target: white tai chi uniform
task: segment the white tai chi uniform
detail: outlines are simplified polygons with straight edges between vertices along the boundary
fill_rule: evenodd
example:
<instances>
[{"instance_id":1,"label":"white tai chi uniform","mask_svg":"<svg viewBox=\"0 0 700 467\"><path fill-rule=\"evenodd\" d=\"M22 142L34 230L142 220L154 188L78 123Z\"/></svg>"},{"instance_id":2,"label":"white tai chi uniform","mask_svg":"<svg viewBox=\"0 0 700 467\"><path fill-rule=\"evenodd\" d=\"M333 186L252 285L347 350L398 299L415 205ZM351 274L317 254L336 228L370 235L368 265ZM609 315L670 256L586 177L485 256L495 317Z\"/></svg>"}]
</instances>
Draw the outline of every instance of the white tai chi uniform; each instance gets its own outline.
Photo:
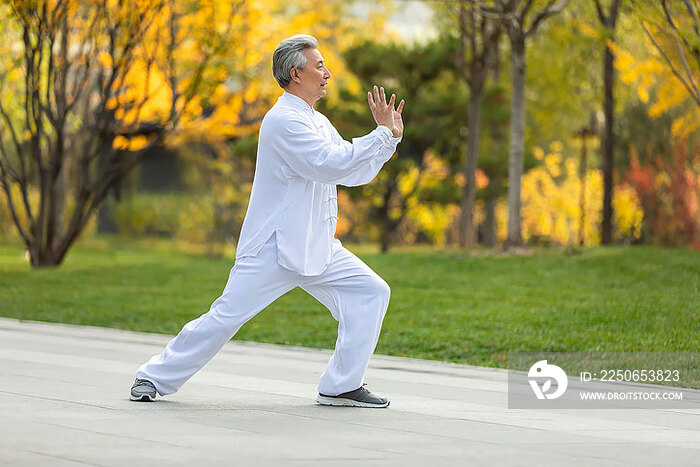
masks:
<instances>
[{"instance_id":1,"label":"white tai chi uniform","mask_svg":"<svg viewBox=\"0 0 700 467\"><path fill-rule=\"evenodd\" d=\"M360 388L370 358L376 346L383 319L389 303L390 289L384 280L334 238L337 220L337 202L336 185L354 186L369 183L393 154L401 138L393 138L390 128L379 126L367 135L345 142L326 117L295 95L285 92L265 116L260 129L255 176L248 208L238 244L236 260L222 294L212 304L208 312L186 324L160 355L154 356L137 370L136 377L151 380L161 396L174 393L215 355L240 327L280 296L298 286L325 305L339 324L335 350L319 381L319 393L336 395Z\"/></svg>"}]
</instances>

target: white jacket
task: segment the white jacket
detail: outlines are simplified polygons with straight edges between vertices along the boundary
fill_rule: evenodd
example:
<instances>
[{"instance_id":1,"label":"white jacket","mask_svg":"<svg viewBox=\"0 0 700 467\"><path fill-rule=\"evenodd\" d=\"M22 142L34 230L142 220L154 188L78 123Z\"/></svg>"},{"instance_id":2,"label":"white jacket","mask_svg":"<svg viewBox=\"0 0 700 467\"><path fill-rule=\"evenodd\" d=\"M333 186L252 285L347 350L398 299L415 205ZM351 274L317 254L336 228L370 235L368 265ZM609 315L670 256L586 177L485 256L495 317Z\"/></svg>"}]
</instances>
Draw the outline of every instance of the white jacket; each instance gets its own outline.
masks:
<instances>
[{"instance_id":1,"label":"white jacket","mask_svg":"<svg viewBox=\"0 0 700 467\"><path fill-rule=\"evenodd\" d=\"M317 275L323 272L331 260L332 246L337 220L337 198L336 185L353 186L365 184L373 180L385 162L391 158L401 138L394 138L389 128L381 125L365 136L353 139L352 143L343 140L338 132L324 115L316 111L298 96L285 92L265 115L260 129L254 182L236 253L236 259L256 255L272 234L276 233L279 265L303 275Z\"/></svg>"}]
</instances>

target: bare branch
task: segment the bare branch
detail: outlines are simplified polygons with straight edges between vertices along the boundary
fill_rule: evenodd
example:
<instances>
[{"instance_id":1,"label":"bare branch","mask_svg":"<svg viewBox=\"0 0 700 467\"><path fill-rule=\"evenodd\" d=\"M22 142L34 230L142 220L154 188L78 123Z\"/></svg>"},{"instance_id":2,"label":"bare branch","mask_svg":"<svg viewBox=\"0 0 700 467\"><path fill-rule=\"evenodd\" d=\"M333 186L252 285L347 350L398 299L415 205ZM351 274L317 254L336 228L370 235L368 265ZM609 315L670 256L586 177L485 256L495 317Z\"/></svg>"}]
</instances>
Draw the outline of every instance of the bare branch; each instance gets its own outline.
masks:
<instances>
[{"instance_id":1,"label":"bare branch","mask_svg":"<svg viewBox=\"0 0 700 467\"><path fill-rule=\"evenodd\" d=\"M456 67L463 80L469 84L471 80L466 70L465 63L464 64L466 51L465 40L466 34L465 15L464 3L460 1L459 24L460 29L459 44L456 60Z\"/></svg>"},{"instance_id":2,"label":"bare branch","mask_svg":"<svg viewBox=\"0 0 700 467\"><path fill-rule=\"evenodd\" d=\"M54 74L55 76L53 51L56 37L53 28L49 28L49 53L48 62L47 79L46 77L47 84L44 94L45 105L40 101L39 103L41 111L45 114L51 124L55 129L57 126L57 120L51 108L51 91L52 87L51 84L54 80Z\"/></svg>"},{"instance_id":3,"label":"bare branch","mask_svg":"<svg viewBox=\"0 0 700 467\"><path fill-rule=\"evenodd\" d=\"M175 121L176 106L177 100L179 96L177 90L177 81L175 63L173 52L176 47L176 43L177 33L174 7L171 5L169 21L169 28L170 38L168 63L170 76L169 77L169 81L171 89L171 102L170 121Z\"/></svg>"},{"instance_id":4,"label":"bare branch","mask_svg":"<svg viewBox=\"0 0 700 467\"><path fill-rule=\"evenodd\" d=\"M526 0L519 12L516 13L516 17L521 25L524 25L526 15L532 6L534 0Z\"/></svg>"},{"instance_id":5,"label":"bare branch","mask_svg":"<svg viewBox=\"0 0 700 467\"><path fill-rule=\"evenodd\" d=\"M73 88L69 89L66 82L64 81L65 94L74 96L72 102L66 104L65 114L69 113L80 100L87 87L87 84L94 61L95 60L87 60L86 64L82 67L84 71L81 80L76 79ZM93 50L96 49L96 28L97 22L101 14L100 10L96 9L94 17L90 23L88 30L87 37L91 39L93 43ZM65 69L64 76L64 80L66 79L70 68L70 66ZM66 33L66 38L64 42L66 51L68 48L68 37ZM78 72L76 70L76 78Z\"/></svg>"},{"instance_id":6,"label":"bare branch","mask_svg":"<svg viewBox=\"0 0 700 467\"><path fill-rule=\"evenodd\" d=\"M21 171L19 177L15 172L13 177L20 187L22 198L29 222L31 227L34 222L32 211L28 198L27 187L28 180L26 176L25 167L23 160L23 157L19 157ZM0 158L0 164L2 164L2 158L6 158L7 170L10 173L11 164L9 158L9 154L4 144L1 132L0 135L0 155L4 156Z\"/></svg>"},{"instance_id":7,"label":"bare branch","mask_svg":"<svg viewBox=\"0 0 700 467\"><path fill-rule=\"evenodd\" d=\"M8 183L5 176L4 167L0 163L0 184L5 192L7 198L8 204L13 221L25 243L28 248L32 244L30 237L20 221L18 217L15 209L13 197L11 192L11 188Z\"/></svg>"},{"instance_id":8,"label":"bare branch","mask_svg":"<svg viewBox=\"0 0 700 467\"><path fill-rule=\"evenodd\" d=\"M647 27L646 24L642 23L642 26L646 33L649 38L660 53L669 66L673 74L678 78L694 99L700 107L700 95L695 92L697 88L694 84L692 85L686 81L682 75L678 71L673 63L661 46L658 43L652 34Z\"/></svg>"},{"instance_id":9,"label":"bare branch","mask_svg":"<svg viewBox=\"0 0 700 467\"><path fill-rule=\"evenodd\" d=\"M679 37L687 49L695 52L696 58L697 59L699 52L696 45L690 44L688 40L684 34L679 30L667 5L667 0L662 0L662 7L664 16L668 25L670 25L674 33L673 36L677 43ZM695 25L696 32L697 34L697 19Z\"/></svg>"},{"instance_id":10,"label":"bare branch","mask_svg":"<svg viewBox=\"0 0 700 467\"><path fill-rule=\"evenodd\" d=\"M23 155L23 151L18 139L14 126L8 114L4 108L2 104L2 100L0 98L0 116L2 116L4 121L7 126L17 153L21 159Z\"/></svg>"},{"instance_id":11,"label":"bare branch","mask_svg":"<svg viewBox=\"0 0 700 467\"><path fill-rule=\"evenodd\" d=\"M471 34L469 34L470 44L471 53L473 58L476 58L477 54L477 39L476 14L474 9L472 9L469 16L469 20L470 24Z\"/></svg>"},{"instance_id":12,"label":"bare branch","mask_svg":"<svg viewBox=\"0 0 700 467\"><path fill-rule=\"evenodd\" d=\"M693 88L695 92L694 93L695 96L700 96L700 91L697 86L694 80L694 76L689 67L682 47L678 39L674 37L675 42L677 50L682 62L686 73L688 78L688 81Z\"/></svg>"},{"instance_id":13,"label":"bare branch","mask_svg":"<svg viewBox=\"0 0 700 467\"><path fill-rule=\"evenodd\" d=\"M678 30L670 12L667 5L667 1L666 0L662 0L661 4L663 12L668 24L677 32Z\"/></svg>"},{"instance_id":14,"label":"bare branch","mask_svg":"<svg viewBox=\"0 0 700 467\"><path fill-rule=\"evenodd\" d=\"M2 134L0 131L0 163L4 168L4 169L15 181L20 182L21 180L20 176L15 169L12 164L9 157L9 153L7 151L2 138Z\"/></svg>"},{"instance_id":15,"label":"bare branch","mask_svg":"<svg viewBox=\"0 0 700 467\"><path fill-rule=\"evenodd\" d=\"M618 12L619 8L620 0L613 0L612 3L610 10L610 17L611 23L610 21L609 27L613 28L614 29L616 25L616 23L618 16Z\"/></svg>"},{"instance_id":16,"label":"bare branch","mask_svg":"<svg viewBox=\"0 0 700 467\"><path fill-rule=\"evenodd\" d=\"M59 253L65 253L73 239L85 226L89 220L91 215L99 205L112 187L126 174L142 161L147 149L159 143L163 140L159 137L147 147L133 154L130 161L122 162L121 161L128 155L125 151L118 151L114 152L103 169L102 173L97 177L95 186L81 194L76 201L76 207L74 212L68 229L59 247ZM116 160L120 161L118 165L113 164Z\"/></svg>"},{"instance_id":17,"label":"bare branch","mask_svg":"<svg viewBox=\"0 0 700 467\"><path fill-rule=\"evenodd\" d=\"M696 1L695 10L688 0L683 0L687 11L689 15L692 19L694 24L693 28L694 28L696 35L700 36L700 28L699 21L698 17L700 16L700 5Z\"/></svg>"},{"instance_id":18,"label":"bare branch","mask_svg":"<svg viewBox=\"0 0 700 467\"><path fill-rule=\"evenodd\" d=\"M601 23L604 24L606 23L606 16L603 10L599 0L594 0L595 6L597 11L598 17Z\"/></svg>"},{"instance_id":19,"label":"bare branch","mask_svg":"<svg viewBox=\"0 0 700 467\"><path fill-rule=\"evenodd\" d=\"M563 0L555 6L554 4L554 0L550 0L547 5L535 18L528 29L524 33L526 37L534 34L541 23L548 18L561 12L566 5L567 5L569 0Z\"/></svg>"}]
</instances>

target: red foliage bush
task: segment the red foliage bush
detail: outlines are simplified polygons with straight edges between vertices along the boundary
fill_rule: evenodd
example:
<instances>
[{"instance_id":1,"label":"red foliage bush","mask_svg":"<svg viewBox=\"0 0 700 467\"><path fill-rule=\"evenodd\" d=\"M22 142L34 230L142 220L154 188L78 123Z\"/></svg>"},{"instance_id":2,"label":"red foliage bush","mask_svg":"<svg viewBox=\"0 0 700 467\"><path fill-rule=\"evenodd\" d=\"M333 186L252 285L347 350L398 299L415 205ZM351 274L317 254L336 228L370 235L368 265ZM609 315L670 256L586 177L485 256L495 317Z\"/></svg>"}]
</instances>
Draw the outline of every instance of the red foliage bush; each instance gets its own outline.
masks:
<instances>
[{"instance_id":1,"label":"red foliage bush","mask_svg":"<svg viewBox=\"0 0 700 467\"><path fill-rule=\"evenodd\" d=\"M700 152L695 145L689 155L689 144L685 141L674 143L669 163L657 156L654 163L650 162L645 164L640 163L638 153L635 147L631 146L630 166L626 175L627 181L635 188L644 212L643 240L649 241L654 244L680 246L689 246L700 251L700 213L699 209L700 189L700 177L694 169L700 165Z\"/></svg>"}]
</instances>

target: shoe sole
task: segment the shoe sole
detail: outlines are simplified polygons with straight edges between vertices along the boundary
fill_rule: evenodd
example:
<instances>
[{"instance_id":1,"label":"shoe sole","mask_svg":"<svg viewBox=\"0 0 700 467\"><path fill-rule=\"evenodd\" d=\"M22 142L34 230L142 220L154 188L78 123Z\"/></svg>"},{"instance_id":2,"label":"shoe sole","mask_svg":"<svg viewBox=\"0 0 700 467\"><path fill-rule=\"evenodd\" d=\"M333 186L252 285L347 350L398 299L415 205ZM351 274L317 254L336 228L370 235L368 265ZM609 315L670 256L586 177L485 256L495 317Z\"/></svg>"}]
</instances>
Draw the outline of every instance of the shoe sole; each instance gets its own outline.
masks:
<instances>
[{"instance_id":1,"label":"shoe sole","mask_svg":"<svg viewBox=\"0 0 700 467\"><path fill-rule=\"evenodd\" d=\"M134 396L134 394L130 395L130 400L133 401L147 402L151 402L155 400L155 396L152 396L148 394L143 394L138 396Z\"/></svg>"},{"instance_id":2,"label":"shoe sole","mask_svg":"<svg viewBox=\"0 0 700 467\"><path fill-rule=\"evenodd\" d=\"M319 395L316 398L316 402L322 405L331 406L359 407L370 408L385 408L390 405L390 401L388 401L384 404L378 404L359 401L343 398L332 398Z\"/></svg>"}]
</instances>

